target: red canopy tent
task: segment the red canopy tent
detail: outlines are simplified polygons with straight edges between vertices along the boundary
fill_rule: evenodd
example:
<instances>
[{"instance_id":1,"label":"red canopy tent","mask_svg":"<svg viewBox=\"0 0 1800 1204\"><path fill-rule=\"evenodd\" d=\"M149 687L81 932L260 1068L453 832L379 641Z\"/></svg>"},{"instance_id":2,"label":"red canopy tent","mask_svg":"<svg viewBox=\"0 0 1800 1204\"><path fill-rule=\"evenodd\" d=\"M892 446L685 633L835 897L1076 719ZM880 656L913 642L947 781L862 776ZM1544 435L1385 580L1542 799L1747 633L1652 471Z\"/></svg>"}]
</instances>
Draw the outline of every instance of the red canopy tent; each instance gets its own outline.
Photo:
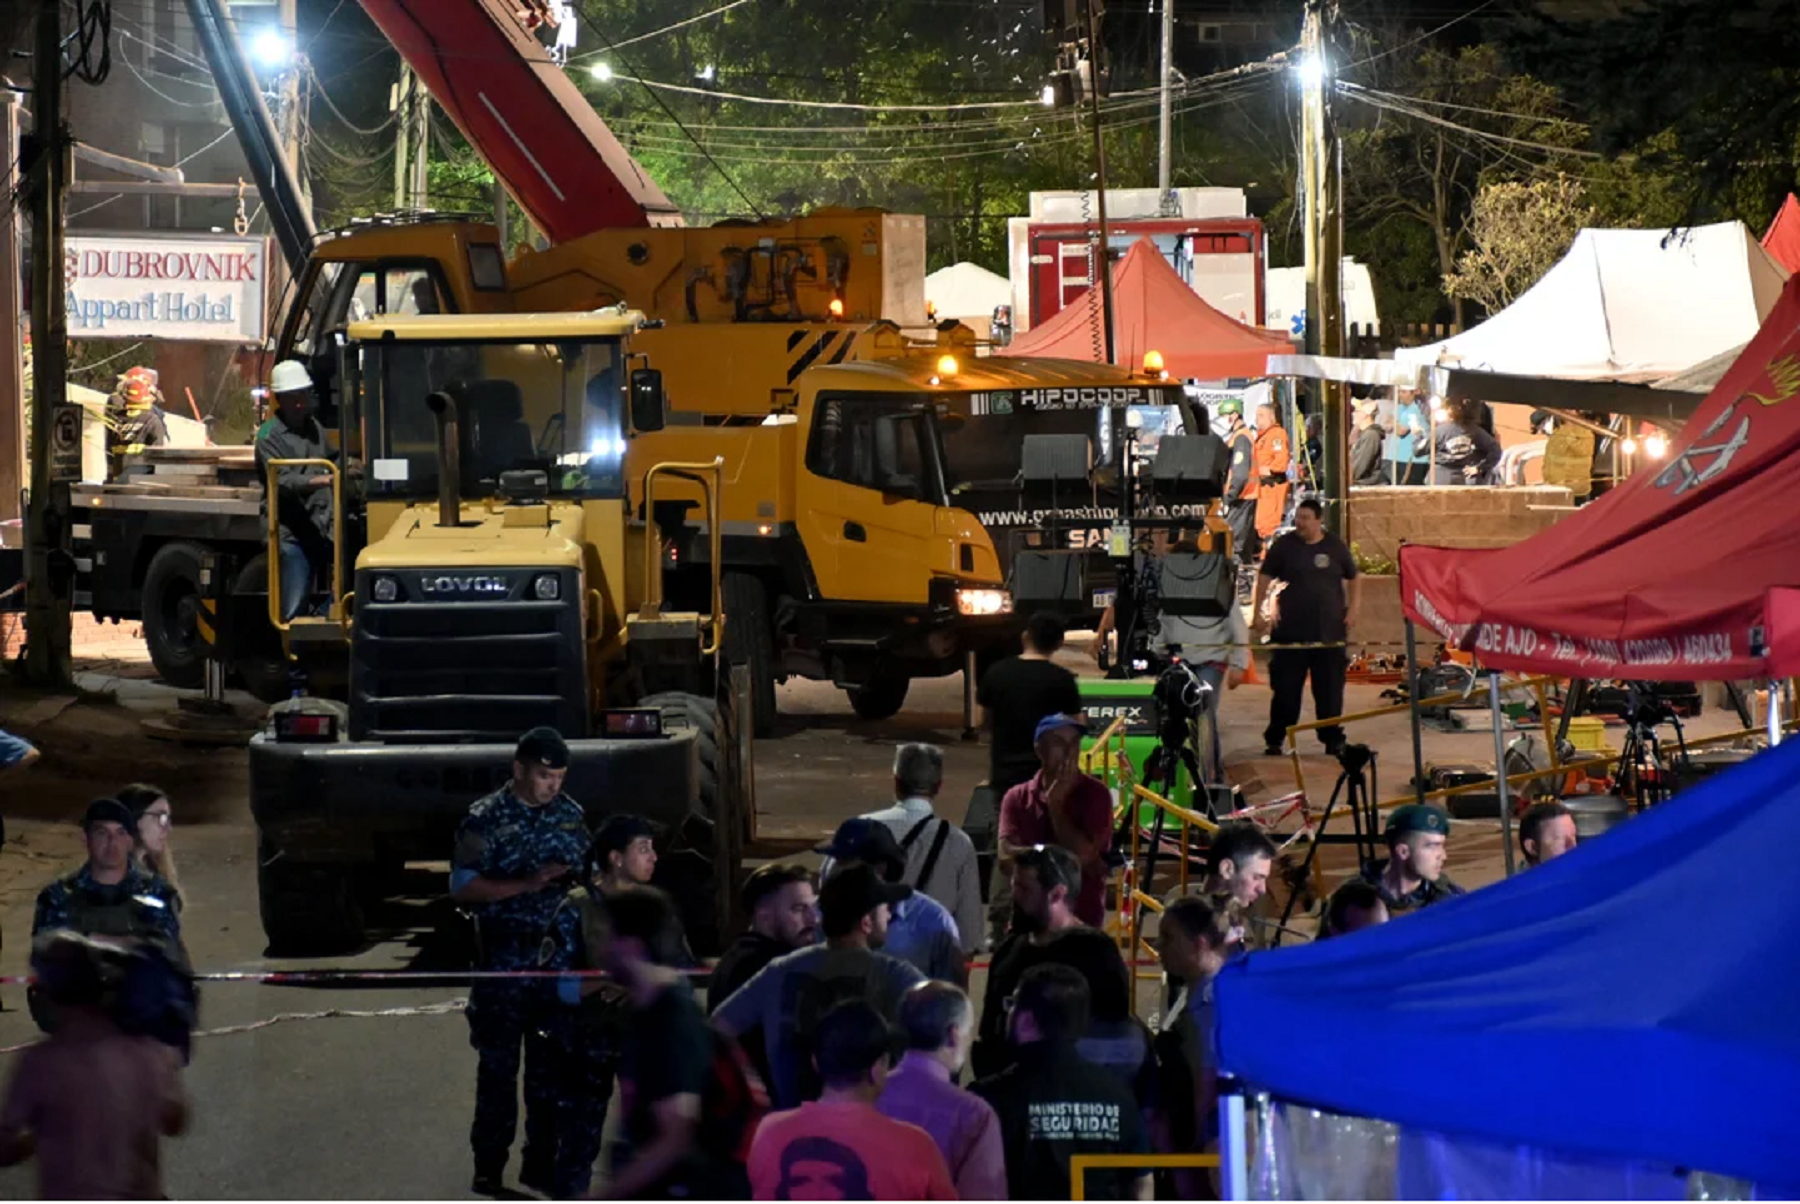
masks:
<instances>
[{"instance_id":1,"label":"red canopy tent","mask_svg":"<svg viewBox=\"0 0 1800 1204\"><path fill-rule=\"evenodd\" d=\"M1785 268L1791 273L1800 273L1800 200L1790 193L1761 241L1762 247Z\"/></svg>"},{"instance_id":2,"label":"red canopy tent","mask_svg":"<svg viewBox=\"0 0 1800 1204\"><path fill-rule=\"evenodd\" d=\"M1242 324L1215 310L1185 283L1147 237L1133 244L1113 269L1116 362L1135 367L1148 350L1161 352L1168 374L1177 379L1217 380L1267 376L1267 355L1292 353L1293 347L1286 335ZM1083 296L1040 325L1016 337L1002 354L1095 361L1100 359L1099 298Z\"/></svg>"},{"instance_id":3,"label":"red canopy tent","mask_svg":"<svg viewBox=\"0 0 1800 1204\"><path fill-rule=\"evenodd\" d=\"M1533 538L1504 549L1466 550L1407 545L1400 551L1400 591L1407 615L1478 655L1484 667L1556 673L1570 677L1684 680L1783 677L1800 673L1800 523L1794 519L1793 499L1800 496L1800 275L1791 279L1765 324L1688 422L1663 465L1645 469L1576 514Z\"/></svg>"}]
</instances>

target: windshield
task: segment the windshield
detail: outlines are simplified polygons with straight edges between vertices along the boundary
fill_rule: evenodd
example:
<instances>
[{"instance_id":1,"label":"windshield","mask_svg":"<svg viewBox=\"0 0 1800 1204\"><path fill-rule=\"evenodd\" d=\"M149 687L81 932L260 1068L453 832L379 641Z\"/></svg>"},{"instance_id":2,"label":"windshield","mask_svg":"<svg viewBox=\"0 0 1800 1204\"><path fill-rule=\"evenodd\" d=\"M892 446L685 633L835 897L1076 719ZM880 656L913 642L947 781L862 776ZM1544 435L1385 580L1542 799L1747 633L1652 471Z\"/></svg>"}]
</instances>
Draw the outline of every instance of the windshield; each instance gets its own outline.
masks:
<instances>
[{"instance_id":1,"label":"windshield","mask_svg":"<svg viewBox=\"0 0 1800 1204\"><path fill-rule=\"evenodd\" d=\"M1155 403L1132 402L1124 406L1095 405L1086 399L1078 406L1030 405L1037 395L1032 392L974 394L946 398L952 413L944 423L945 472L952 495L1017 489L1024 438L1029 435L1086 435L1096 469L1112 464L1114 424L1119 408L1126 410L1128 421L1138 425L1133 443L1140 466L1150 460L1162 435L1185 433L1189 423L1186 407L1172 401L1179 392L1163 389L1133 389L1128 392Z\"/></svg>"},{"instance_id":2,"label":"windshield","mask_svg":"<svg viewBox=\"0 0 1800 1204\"><path fill-rule=\"evenodd\" d=\"M551 494L563 496L622 497L625 442L622 351L618 339L535 343L391 341L365 344L358 349L365 396L365 430L371 494L394 496L426 496L437 490L439 460L437 422L426 400L440 390L455 399L459 426L460 488L465 497L493 495L504 472L532 468L546 473Z\"/></svg>"}]
</instances>

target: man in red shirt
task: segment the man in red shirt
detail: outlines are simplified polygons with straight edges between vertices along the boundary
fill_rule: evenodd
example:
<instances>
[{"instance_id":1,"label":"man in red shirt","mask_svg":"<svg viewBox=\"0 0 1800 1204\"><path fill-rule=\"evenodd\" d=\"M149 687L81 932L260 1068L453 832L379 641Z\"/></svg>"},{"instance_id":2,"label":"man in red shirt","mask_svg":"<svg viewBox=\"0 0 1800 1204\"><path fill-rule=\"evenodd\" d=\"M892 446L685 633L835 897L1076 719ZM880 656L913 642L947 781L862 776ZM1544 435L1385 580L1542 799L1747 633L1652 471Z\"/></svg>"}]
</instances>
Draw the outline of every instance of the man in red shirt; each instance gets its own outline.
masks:
<instances>
[{"instance_id":1,"label":"man in red shirt","mask_svg":"<svg viewBox=\"0 0 1800 1204\"><path fill-rule=\"evenodd\" d=\"M832 1008L818 1022L813 1037L815 1065L824 1084L821 1099L763 1118L753 1139L748 1168L755 1200L954 1200L958 1198L942 1154L931 1136L918 1126L887 1117L875 1108L888 1076L891 1034L882 1016L867 1002L849 1001Z\"/></svg>"},{"instance_id":2,"label":"man in red shirt","mask_svg":"<svg viewBox=\"0 0 1800 1204\"><path fill-rule=\"evenodd\" d=\"M1078 717L1053 713L1038 722L1034 741L1041 768L1033 778L1010 789L1002 801L999 825L1000 854L1006 867L1021 850L1036 845L1058 845L1073 853L1081 864L1082 880L1073 910L1081 922L1098 927L1105 919L1106 856L1112 841L1114 799L1103 783L1079 770L1080 739L1087 729Z\"/></svg>"}]
</instances>

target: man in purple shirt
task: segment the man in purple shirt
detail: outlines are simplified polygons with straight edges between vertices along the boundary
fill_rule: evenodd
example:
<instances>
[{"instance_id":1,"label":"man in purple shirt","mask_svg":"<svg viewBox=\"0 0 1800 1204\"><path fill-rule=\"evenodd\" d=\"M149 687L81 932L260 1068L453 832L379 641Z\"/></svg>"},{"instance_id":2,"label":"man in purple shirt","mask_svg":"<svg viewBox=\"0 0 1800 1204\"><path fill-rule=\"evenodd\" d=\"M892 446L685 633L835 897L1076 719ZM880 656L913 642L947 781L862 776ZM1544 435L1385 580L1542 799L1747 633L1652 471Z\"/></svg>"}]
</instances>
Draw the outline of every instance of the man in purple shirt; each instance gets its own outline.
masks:
<instances>
[{"instance_id":1,"label":"man in purple shirt","mask_svg":"<svg viewBox=\"0 0 1800 1204\"><path fill-rule=\"evenodd\" d=\"M969 997L958 987L939 981L927 981L911 988L901 1002L898 1016L909 1050L888 1077L876 1108L888 1117L918 1125L928 1133L943 1154L959 1197L965 1200L1006 1199L1007 1182L1000 1126L992 1105L955 1085L954 1079L967 1058L974 1034L974 1011Z\"/></svg>"}]
</instances>

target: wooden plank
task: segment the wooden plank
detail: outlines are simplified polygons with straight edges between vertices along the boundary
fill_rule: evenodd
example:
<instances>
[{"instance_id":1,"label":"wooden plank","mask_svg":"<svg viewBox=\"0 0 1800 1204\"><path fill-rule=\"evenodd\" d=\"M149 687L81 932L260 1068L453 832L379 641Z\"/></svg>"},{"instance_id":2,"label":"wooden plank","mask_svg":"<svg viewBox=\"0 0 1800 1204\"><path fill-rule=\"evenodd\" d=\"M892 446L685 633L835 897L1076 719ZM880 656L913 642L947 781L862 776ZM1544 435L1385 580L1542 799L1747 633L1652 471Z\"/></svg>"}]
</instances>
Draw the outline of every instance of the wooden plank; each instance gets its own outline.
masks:
<instances>
[{"instance_id":1,"label":"wooden plank","mask_svg":"<svg viewBox=\"0 0 1800 1204\"><path fill-rule=\"evenodd\" d=\"M260 513L260 502L246 499L236 500L221 498L192 498L161 496L141 496L104 493L97 488L71 490L71 505L78 509L92 509L203 513L257 517Z\"/></svg>"}]
</instances>

